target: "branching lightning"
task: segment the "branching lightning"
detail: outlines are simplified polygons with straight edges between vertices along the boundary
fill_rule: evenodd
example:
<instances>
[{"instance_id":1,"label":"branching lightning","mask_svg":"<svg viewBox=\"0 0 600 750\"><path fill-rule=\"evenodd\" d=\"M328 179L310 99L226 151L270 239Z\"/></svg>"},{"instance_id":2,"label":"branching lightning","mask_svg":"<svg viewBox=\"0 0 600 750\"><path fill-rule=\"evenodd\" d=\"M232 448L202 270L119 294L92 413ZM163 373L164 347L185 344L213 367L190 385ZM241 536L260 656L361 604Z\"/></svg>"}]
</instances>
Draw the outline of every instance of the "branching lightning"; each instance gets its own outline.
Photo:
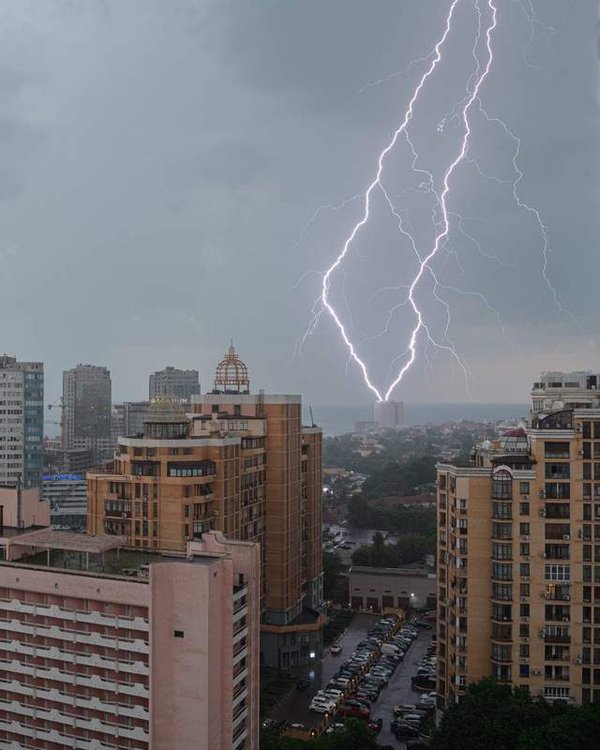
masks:
<instances>
[{"instance_id":1,"label":"branching lightning","mask_svg":"<svg viewBox=\"0 0 600 750\"><path fill-rule=\"evenodd\" d=\"M413 91L401 122L378 157L375 175L364 192L334 205L319 207L305 226L295 246L302 241L308 229L325 209L337 211L355 202L361 202L362 210L333 263L322 274L320 295L313 305L310 323L301 341L300 347L314 331L323 312L327 312L334 323L348 352L348 363L357 365L367 387L379 401L387 401L422 352L429 368L429 346L436 352L444 352L452 358L463 373L468 391L472 375L458 352L451 334L451 308L448 295L459 295L477 300L490 313L494 315L507 341L507 336L499 311L479 292L465 290L441 280L436 258L443 256L442 271L449 257L453 257L460 272L465 274L458 253L450 243L451 224L485 260L510 268L515 266L484 250L478 239L464 227L465 217L449 205L454 174L460 165L471 165L481 177L508 188L516 205L536 222L541 237L541 276L559 312L571 315L562 305L549 276L550 249L548 228L539 210L521 198L519 187L525 177L519 163L522 141L499 117L489 115L482 102L481 93L494 63L493 40L498 24L497 0L451 0L445 19L441 36L428 54L414 61L403 71L396 72L364 87L376 86L401 75L408 76L418 66L426 66ZM382 329L356 343L348 332L353 329L351 318L345 324L331 299L331 280L341 273L345 276L342 265L361 231L371 219L374 195L380 196L396 221L399 236L408 242L416 263L416 272L408 283L382 287L371 296L369 304L382 292L397 292L402 296L389 308ZM466 81L464 95L437 125L441 134L450 123L460 128L458 148L436 184L434 174L422 166L421 156L411 137L411 129L416 107L430 79L440 64L447 41L452 32L457 6L469 3L477 14L477 28L472 49L474 67ZM389 385L383 387L376 384L360 351L366 341L389 334L392 320L400 309L406 309L415 321L404 350L393 358L388 371ZM512 156L513 178L506 178L487 173L470 151L473 111L485 122L501 129L514 146ZM404 208L397 201L409 192L430 196L433 202L431 216L434 238L428 250L420 249ZM386 158L400 146L409 148L411 173L419 179L418 187L408 187L398 196L393 196L383 182ZM417 297L426 281L430 295L444 315L440 341L433 333ZM537 69L526 56L537 26L546 33L554 33L553 29L542 24L537 17L531 0L513 0L530 25L529 40L523 54L524 64ZM341 294L349 314L350 308L341 285Z\"/></svg>"}]
</instances>

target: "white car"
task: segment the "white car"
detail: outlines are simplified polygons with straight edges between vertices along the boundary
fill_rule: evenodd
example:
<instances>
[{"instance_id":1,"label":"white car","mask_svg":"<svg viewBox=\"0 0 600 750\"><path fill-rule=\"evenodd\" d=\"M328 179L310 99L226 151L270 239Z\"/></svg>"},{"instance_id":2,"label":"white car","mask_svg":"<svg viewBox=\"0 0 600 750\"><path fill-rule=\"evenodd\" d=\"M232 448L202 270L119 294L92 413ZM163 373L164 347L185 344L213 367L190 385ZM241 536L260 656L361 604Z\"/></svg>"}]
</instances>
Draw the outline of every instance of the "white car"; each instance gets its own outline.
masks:
<instances>
[{"instance_id":1,"label":"white car","mask_svg":"<svg viewBox=\"0 0 600 750\"><path fill-rule=\"evenodd\" d=\"M312 701L309 707L309 709L318 713L330 713L335 710L336 704L333 702L318 701L318 702Z\"/></svg>"},{"instance_id":2,"label":"white car","mask_svg":"<svg viewBox=\"0 0 600 750\"><path fill-rule=\"evenodd\" d=\"M342 650L342 646L335 644L337 645L333 645L330 649L330 653L334 655L336 655L340 654Z\"/></svg>"}]
</instances>

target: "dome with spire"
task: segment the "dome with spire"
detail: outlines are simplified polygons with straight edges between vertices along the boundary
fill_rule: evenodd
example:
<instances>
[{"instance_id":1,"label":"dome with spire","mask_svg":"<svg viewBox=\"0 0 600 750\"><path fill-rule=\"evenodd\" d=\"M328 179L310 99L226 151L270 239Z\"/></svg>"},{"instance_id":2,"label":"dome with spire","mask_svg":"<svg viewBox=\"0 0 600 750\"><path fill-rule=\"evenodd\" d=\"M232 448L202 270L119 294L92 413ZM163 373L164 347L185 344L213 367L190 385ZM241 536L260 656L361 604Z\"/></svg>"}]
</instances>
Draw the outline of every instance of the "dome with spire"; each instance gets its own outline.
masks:
<instances>
[{"instance_id":1,"label":"dome with spire","mask_svg":"<svg viewBox=\"0 0 600 750\"><path fill-rule=\"evenodd\" d=\"M214 393L232 394L249 393L250 389L250 385L247 366L239 359L232 342L225 357L217 366L214 384Z\"/></svg>"}]
</instances>

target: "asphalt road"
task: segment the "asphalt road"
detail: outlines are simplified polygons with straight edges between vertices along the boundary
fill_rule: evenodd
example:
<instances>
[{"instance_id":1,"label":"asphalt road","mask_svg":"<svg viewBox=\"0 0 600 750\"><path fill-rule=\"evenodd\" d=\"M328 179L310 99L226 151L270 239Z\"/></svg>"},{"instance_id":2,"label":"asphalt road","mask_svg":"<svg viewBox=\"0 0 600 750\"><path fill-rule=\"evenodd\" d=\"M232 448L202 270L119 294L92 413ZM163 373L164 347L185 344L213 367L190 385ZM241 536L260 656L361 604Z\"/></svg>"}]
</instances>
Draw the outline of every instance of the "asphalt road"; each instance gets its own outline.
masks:
<instances>
[{"instance_id":1,"label":"asphalt road","mask_svg":"<svg viewBox=\"0 0 600 750\"><path fill-rule=\"evenodd\" d=\"M372 717L376 719L381 717L383 721L382 731L378 734L378 743L382 745L388 744L397 747L404 747L404 744L395 739L389 728L393 715L393 706L399 704L407 704L418 703L422 694L412 689L411 684L411 678L415 673L421 660L426 653L427 647L431 640L432 631L421 631L397 669L387 687L382 691L378 700L372 707Z\"/></svg>"},{"instance_id":2,"label":"asphalt road","mask_svg":"<svg viewBox=\"0 0 600 750\"><path fill-rule=\"evenodd\" d=\"M328 682L344 660L349 656L371 626L379 617L360 613L354 619L339 643L343 648L341 654L335 656L327 652L321 665L316 666L314 671L305 673L312 683L306 691L292 690L269 715L278 721L284 719L291 723L298 722L309 728L317 726L322 718L319 714L309 711L308 706L313 695ZM432 631L421 631L418 638L414 641L405 658L399 665L388 685L381 693L379 699L372 705L372 715L374 719L383 718L383 727L378 737L379 744L384 745L388 744L398 748L405 747L392 734L388 728L393 717L393 706L400 703L418 703L421 693L412 690L411 679L425 653L431 638Z\"/></svg>"}]
</instances>

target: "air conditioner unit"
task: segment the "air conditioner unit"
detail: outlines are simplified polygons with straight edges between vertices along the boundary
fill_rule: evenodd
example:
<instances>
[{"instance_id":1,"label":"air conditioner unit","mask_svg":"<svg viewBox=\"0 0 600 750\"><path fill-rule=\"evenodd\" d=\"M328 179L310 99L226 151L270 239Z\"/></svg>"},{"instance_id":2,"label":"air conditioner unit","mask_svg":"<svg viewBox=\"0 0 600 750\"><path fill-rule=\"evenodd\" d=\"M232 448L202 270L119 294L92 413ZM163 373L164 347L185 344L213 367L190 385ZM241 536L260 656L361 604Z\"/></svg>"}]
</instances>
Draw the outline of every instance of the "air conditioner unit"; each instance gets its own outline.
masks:
<instances>
[{"instance_id":1,"label":"air conditioner unit","mask_svg":"<svg viewBox=\"0 0 600 750\"><path fill-rule=\"evenodd\" d=\"M567 622L567 624L570 620L570 618L568 617L563 617L562 620L563 622Z\"/></svg>"},{"instance_id":2,"label":"air conditioner unit","mask_svg":"<svg viewBox=\"0 0 600 750\"><path fill-rule=\"evenodd\" d=\"M520 618L522 622L529 622L529 619L531 619L527 616L523 616Z\"/></svg>"},{"instance_id":3,"label":"air conditioner unit","mask_svg":"<svg viewBox=\"0 0 600 750\"><path fill-rule=\"evenodd\" d=\"M529 637L521 637L521 641L526 642L528 643L529 641Z\"/></svg>"},{"instance_id":4,"label":"air conditioner unit","mask_svg":"<svg viewBox=\"0 0 600 750\"><path fill-rule=\"evenodd\" d=\"M531 672L532 675L539 675L543 674L543 670L538 668L536 669L532 669Z\"/></svg>"},{"instance_id":5,"label":"air conditioner unit","mask_svg":"<svg viewBox=\"0 0 600 750\"><path fill-rule=\"evenodd\" d=\"M546 515L546 511L545 509L541 509L539 512L539 516L541 517L545 517Z\"/></svg>"},{"instance_id":6,"label":"air conditioner unit","mask_svg":"<svg viewBox=\"0 0 600 750\"><path fill-rule=\"evenodd\" d=\"M528 541L529 541L529 535L521 535L520 538L520 540L525 542Z\"/></svg>"},{"instance_id":7,"label":"air conditioner unit","mask_svg":"<svg viewBox=\"0 0 600 750\"><path fill-rule=\"evenodd\" d=\"M530 581L530 577L528 576L521 576L520 580L522 581L520 582L528 582Z\"/></svg>"},{"instance_id":8,"label":"air conditioner unit","mask_svg":"<svg viewBox=\"0 0 600 750\"><path fill-rule=\"evenodd\" d=\"M577 657L576 660L575 660L578 665L582 664L582 657Z\"/></svg>"},{"instance_id":9,"label":"air conditioner unit","mask_svg":"<svg viewBox=\"0 0 600 750\"><path fill-rule=\"evenodd\" d=\"M523 558L527 561L530 561L531 559L531 557L529 556L525 556L525 558Z\"/></svg>"},{"instance_id":10,"label":"air conditioner unit","mask_svg":"<svg viewBox=\"0 0 600 750\"><path fill-rule=\"evenodd\" d=\"M522 596L521 598L521 602L526 602L528 601L528 597Z\"/></svg>"},{"instance_id":11,"label":"air conditioner unit","mask_svg":"<svg viewBox=\"0 0 600 750\"><path fill-rule=\"evenodd\" d=\"M539 630L539 636L542 638L546 637L545 636L545 629L543 628Z\"/></svg>"},{"instance_id":12,"label":"air conditioner unit","mask_svg":"<svg viewBox=\"0 0 600 750\"><path fill-rule=\"evenodd\" d=\"M564 598L565 601L570 601L571 598L570 595L566 595Z\"/></svg>"},{"instance_id":13,"label":"air conditioner unit","mask_svg":"<svg viewBox=\"0 0 600 750\"><path fill-rule=\"evenodd\" d=\"M579 539L582 539L583 537L583 530L579 530L578 535Z\"/></svg>"},{"instance_id":14,"label":"air conditioner unit","mask_svg":"<svg viewBox=\"0 0 600 750\"><path fill-rule=\"evenodd\" d=\"M576 424L575 430L577 433L581 433L582 431L582 427L579 423L577 426Z\"/></svg>"},{"instance_id":15,"label":"air conditioner unit","mask_svg":"<svg viewBox=\"0 0 600 750\"><path fill-rule=\"evenodd\" d=\"M546 497L546 493L545 489L540 489L539 494L539 498L541 499L545 499Z\"/></svg>"},{"instance_id":16,"label":"air conditioner unit","mask_svg":"<svg viewBox=\"0 0 600 750\"><path fill-rule=\"evenodd\" d=\"M570 534L566 534L561 538L565 541L570 540Z\"/></svg>"}]
</instances>

